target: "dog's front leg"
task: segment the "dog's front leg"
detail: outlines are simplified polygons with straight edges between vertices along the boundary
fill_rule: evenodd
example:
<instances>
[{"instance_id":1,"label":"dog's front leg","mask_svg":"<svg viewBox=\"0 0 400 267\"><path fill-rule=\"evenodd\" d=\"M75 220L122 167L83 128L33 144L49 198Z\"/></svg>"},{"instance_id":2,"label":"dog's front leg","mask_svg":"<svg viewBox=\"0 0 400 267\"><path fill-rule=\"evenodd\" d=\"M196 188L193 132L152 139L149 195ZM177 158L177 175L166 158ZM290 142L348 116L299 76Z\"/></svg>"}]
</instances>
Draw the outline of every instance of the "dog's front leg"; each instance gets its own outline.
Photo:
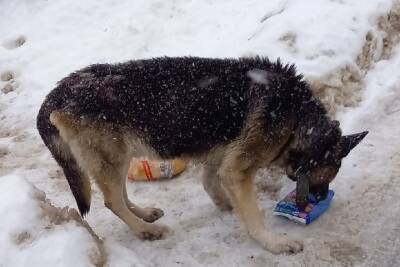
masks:
<instances>
[{"instance_id":1,"label":"dog's front leg","mask_svg":"<svg viewBox=\"0 0 400 267\"><path fill-rule=\"evenodd\" d=\"M274 234L270 232L265 228L262 215L257 205L257 201L252 182L255 171L247 171L251 169L243 171L231 166L222 166L219 172L222 179L222 184L229 196L233 205L234 209L239 216L251 237L257 241L266 249L276 254L286 252L295 253L301 251L303 248L302 242L289 239L281 235Z\"/></svg>"}]
</instances>

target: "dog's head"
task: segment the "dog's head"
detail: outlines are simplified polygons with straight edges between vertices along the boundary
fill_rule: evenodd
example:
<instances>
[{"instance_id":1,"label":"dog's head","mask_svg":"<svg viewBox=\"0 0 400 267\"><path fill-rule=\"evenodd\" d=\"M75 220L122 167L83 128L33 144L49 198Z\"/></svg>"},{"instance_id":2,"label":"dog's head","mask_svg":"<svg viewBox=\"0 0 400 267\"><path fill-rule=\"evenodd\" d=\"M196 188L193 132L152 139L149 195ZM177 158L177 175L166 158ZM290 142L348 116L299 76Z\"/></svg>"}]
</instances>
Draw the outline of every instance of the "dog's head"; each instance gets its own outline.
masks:
<instances>
[{"instance_id":1,"label":"dog's head","mask_svg":"<svg viewBox=\"0 0 400 267\"><path fill-rule=\"evenodd\" d=\"M322 121L311 127L303 126L299 128L295 138L294 146L289 153L289 158L286 171L289 178L293 180L297 181L297 197L296 201L298 206L303 209L307 202L308 193L311 193L319 200L325 199L329 190L329 184L334 179L340 168L342 159L347 156L350 151L367 135L367 131L342 137L338 121Z\"/></svg>"}]
</instances>

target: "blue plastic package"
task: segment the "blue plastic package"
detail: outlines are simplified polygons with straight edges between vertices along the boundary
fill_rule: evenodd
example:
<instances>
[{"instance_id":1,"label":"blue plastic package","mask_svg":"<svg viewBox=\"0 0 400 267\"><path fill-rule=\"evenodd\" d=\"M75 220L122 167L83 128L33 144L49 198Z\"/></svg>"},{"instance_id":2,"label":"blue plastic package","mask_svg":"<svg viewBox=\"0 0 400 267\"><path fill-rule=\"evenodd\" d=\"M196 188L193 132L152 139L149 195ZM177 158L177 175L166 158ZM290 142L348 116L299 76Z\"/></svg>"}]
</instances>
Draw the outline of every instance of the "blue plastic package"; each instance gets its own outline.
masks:
<instances>
[{"instance_id":1,"label":"blue plastic package","mask_svg":"<svg viewBox=\"0 0 400 267\"><path fill-rule=\"evenodd\" d=\"M308 203L304 210L300 210L296 205L296 190L293 190L282 200L278 202L273 213L275 215L283 216L298 223L302 224L307 225L314 221L328 209L332 200L334 195L334 191L330 190L327 196L323 201L317 202L315 198L312 194L309 194L308 199Z\"/></svg>"}]
</instances>

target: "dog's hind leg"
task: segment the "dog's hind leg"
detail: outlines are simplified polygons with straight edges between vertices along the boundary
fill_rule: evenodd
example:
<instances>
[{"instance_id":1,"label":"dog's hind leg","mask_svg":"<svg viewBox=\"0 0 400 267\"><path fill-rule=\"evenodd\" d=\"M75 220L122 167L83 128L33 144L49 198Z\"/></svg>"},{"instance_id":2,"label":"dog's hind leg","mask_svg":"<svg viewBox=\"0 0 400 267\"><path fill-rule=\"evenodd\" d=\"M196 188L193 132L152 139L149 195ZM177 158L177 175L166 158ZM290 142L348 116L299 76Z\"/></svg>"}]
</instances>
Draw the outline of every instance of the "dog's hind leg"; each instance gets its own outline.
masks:
<instances>
[{"instance_id":1,"label":"dog's hind leg","mask_svg":"<svg viewBox=\"0 0 400 267\"><path fill-rule=\"evenodd\" d=\"M136 215L141 218L145 221L151 223L157 220L164 215L164 214L163 210L156 208L142 208L136 205L130 201L127 195L126 188L124 188L124 200L130 210ZM124 182L124 186L126 187L126 185Z\"/></svg>"},{"instance_id":2,"label":"dog's hind leg","mask_svg":"<svg viewBox=\"0 0 400 267\"><path fill-rule=\"evenodd\" d=\"M203 185L205 190L208 194L216 206L222 211L233 210L231 205L230 200L221 184L221 180L217 173L217 166L209 164L205 164L204 168L203 177Z\"/></svg>"},{"instance_id":3,"label":"dog's hind leg","mask_svg":"<svg viewBox=\"0 0 400 267\"><path fill-rule=\"evenodd\" d=\"M153 224L146 222L139 216L134 213L139 212L147 216L146 210L138 207L130 202L127 202L126 181L126 174L128 170L128 166L130 159L128 155L124 157L120 155L120 160L111 161L108 159L97 159L102 163L96 166L100 167L89 171L95 177L96 181L103 193L105 206L111 210L116 215L127 224L138 237L142 239L152 240L161 239L167 231L166 227ZM93 158L100 155L96 154L91 156Z\"/></svg>"},{"instance_id":4,"label":"dog's hind leg","mask_svg":"<svg viewBox=\"0 0 400 267\"><path fill-rule=\"evenodd\" d=\"M167 231L167 228L163 226L159 226L144 221L134 213L130 209L125 201L125 176L121 173L110 168L105 172L98 172L94 174L97 178L98 183L104 195L104 202L106 207L107 207L130 227L137 236L142 239L151 240L161 239ZM107 177L114 177L111 180Z\"/></svg>"},{"instance_id":5,"label":"dog's hind leg","mask_svg":"<svg viewBox=\"0 0 400 267\"><path fill-rule=\"evenodd\" d=\"M287 239L286 237L274 234L268 231L265 226L263 221L263 217L257 205L256 195L253 186L253 179L256 169L250 163L243 167L243 159L231 155L223 161L218 173L221 177L223 186L227 192L230 198L235 211L239 216L251 237L260 243L266 249L274 253L281 253L288 252L295 253L302 250L302 243L298 241Z\"/></svg>"},{"instance_id":6,"label":"dog's hind leg","mask_svg":"<svg viewBox=\"0 0 400 267\"><path fill-rule=\"evenodd\" d=\"M143 239L153 240L162 238L167 229L166 227L154 225L143 220L133 212L128 206L126 188L126 176L130 160L130 148L126 139L131 139L123 133L105 125L97 125L96 122L90 124L81 122L79 117L73 114L53 112L51 117L53 123L58 129L62 138L68 145L74 157L83 171L93 176L103 193L105 205L115 214L128 225L135 234ZM136 206L135 212L140 209Z\"/></svg>"}]
</instances>

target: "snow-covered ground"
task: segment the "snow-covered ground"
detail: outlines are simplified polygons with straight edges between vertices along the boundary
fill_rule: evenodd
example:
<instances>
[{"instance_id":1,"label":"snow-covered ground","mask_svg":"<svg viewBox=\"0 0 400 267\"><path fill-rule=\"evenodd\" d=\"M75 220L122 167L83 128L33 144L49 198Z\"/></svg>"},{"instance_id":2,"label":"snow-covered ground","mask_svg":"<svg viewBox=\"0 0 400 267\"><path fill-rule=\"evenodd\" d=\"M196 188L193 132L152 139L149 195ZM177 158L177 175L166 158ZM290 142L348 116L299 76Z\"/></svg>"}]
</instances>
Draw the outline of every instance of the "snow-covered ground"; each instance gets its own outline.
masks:
<instances>
[{"instance_id":1,"label":"snow-covered ground","mask_svg":"<svg viewBox=\"0 0 400 267\"><path fill-rule=\"evenodd\" d=\"M201 1L173 0L126 1L96 0L74 1L15 0L0 2L0 266L79 266L98 265L121 266L400 266L400 151L400 43L400 3L395 0L259 0ZM264 250L248 237L233 214L219 212L203 190L199 179L201 166L192 166L179 178L164 183L128 183L129 197L142 206L156 206L163 209L166 215L160 221L174 230L165 240L151 242L138 240L121 221L102 205L102 196L95 185L91 211L83 222L74 209L76 205L61 171L43 144L35 128L35 118L41 103L56 82L74 70L93 63L116 62L164 55L175 56L188 55L222 57L263 55L295 63L333 114L340 120L346 134L368 129L371 133L346 159L333 185L336 195L330 210L312 225L304 227L271 215L274 204L293 184L278 171L260 171L257 182L260 201L269 229L305 240L304 252L294 255L274 255Z\"/></svg>"}]
</instances>

